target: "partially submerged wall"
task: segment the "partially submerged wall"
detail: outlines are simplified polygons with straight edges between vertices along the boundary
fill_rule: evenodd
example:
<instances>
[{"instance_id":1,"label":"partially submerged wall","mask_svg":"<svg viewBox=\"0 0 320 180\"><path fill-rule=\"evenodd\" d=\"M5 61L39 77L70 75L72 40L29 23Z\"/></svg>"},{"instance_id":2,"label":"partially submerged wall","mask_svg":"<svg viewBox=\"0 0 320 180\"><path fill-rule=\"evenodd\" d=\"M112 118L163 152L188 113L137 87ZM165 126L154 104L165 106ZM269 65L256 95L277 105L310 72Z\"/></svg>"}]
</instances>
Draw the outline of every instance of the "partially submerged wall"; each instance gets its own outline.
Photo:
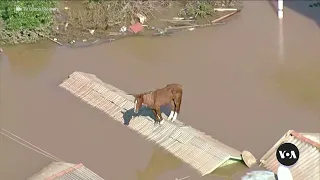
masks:
<instances>
[{"instance_id":1,"label":"partially submerged wall","mask_svg":"<svg viewBox=\"0 0 320 180\"><path fill-rule=\"evenodd\" d=\"M87 168L82 164L74 164L62 162L52 162L37 173L26 179L29 180L51 180L55 179L74 180L89 180L87 179L96 180L103 180L103 178L102 178Z\"/></svg>"}]
</instances>

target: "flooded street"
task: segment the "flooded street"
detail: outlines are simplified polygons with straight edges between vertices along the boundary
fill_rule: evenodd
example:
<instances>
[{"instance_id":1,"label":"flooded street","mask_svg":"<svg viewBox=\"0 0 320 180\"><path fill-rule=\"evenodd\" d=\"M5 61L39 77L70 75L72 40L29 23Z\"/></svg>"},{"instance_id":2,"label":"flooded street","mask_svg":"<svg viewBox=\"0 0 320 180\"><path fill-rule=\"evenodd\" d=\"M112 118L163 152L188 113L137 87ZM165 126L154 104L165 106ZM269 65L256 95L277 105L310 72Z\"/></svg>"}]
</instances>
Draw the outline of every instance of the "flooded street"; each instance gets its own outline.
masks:
<instances>
[{"instance_id":1,"label":"flooded street","mask_svg":"<svg viewBox=\"0 0 320 180\"><path fill-rule=\"evenodd\" d=\"M178 119L210 135L214 138L236 149L250 151L259 159L282 135L290 129L302 132L320 132L320 126L320 65L319 61L320 33L318 25L311 19L285 7L282 26L268 2L244 2L244 10L226 25L200 29L189 32L178 33L171 37L147 38L138 37L125 39L108 44L83 49L55 48L55 44L49 43L3 48L8 58L3 56L0 62L0 112L1 126L67 162L74 163L82 163L103 178L118 180L172 180L189 176L189 180L224 179L213 175L201 177L192 169L167 153L159 149L129 129L111 119L102 112L90 106L58 86L70 74L76 70L94 74L103 81L129 93L136 93L151 90L174 82L182 84L185 91ZM36 153L2 136L0 142L0 179L20 180L32 175L49 163L50 159ZM232 180L240 177L246 172L243 170L234 175Z\"/></svg>"}]
</instances>

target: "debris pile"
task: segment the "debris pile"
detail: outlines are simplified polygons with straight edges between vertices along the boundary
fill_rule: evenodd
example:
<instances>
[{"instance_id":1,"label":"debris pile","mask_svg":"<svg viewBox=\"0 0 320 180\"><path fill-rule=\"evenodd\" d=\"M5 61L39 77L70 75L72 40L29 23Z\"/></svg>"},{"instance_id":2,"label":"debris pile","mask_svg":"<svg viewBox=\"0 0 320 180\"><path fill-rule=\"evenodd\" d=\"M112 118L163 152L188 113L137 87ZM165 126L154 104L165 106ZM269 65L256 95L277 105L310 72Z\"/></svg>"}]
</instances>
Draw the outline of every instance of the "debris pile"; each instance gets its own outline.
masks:
<instances>
[{"instance_id":1,"label":"debris pile","mask_svg":"<svg viewBox=\"0 0 320 180\"><path fill-rule=\"evenodd\" d=\"M130 25L126 25L122 26L116 31L108 31L105 37L101 37L95 33L99 30L93 29L87 29L88 35L80 40L78 35L75 39L68 40L67 46L74 47L81 47L88 46L96 44L101 44L106 42L110 42L125 37L138 35L149 36L166 36L171 35L176 32L185 31L192 31L197 28L213 26L227 24L223 20L241 11L237 9L233 8L216 8L213 10L219 13L222 12L223 15L211 21L202 22L200 23L196 17L174 17L171 19L156 19L166 26L161 28L160 29L159 25L152 25L148 21L148 19L144 12L137 12L131 20ZM68 27L70 26L70 22L65 22L62 26L56 28L59 29L63 28L63 31L67 31ZM57 37L48 39L62 46L65 45L62 39L60 43ZM70 11L70 7L65 7L64 10Z\"/></svg>"}]
</instances>

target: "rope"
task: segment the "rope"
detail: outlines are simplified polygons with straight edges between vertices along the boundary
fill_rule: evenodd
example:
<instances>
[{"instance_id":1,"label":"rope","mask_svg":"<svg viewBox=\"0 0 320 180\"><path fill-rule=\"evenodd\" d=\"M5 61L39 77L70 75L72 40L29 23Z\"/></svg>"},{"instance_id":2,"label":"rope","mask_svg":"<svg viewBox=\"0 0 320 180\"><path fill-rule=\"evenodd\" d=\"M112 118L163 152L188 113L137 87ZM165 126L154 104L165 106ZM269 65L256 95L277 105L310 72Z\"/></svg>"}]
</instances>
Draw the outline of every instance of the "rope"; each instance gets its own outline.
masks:
<instances>
[{"instance_id":1,"label":"rope","mask_svg":"<svg viewBox=\"0 0 320 180\"><path fill-rule=\"evenodd\" d=\"M2 128L0 133L10 139L28 148L29 149L34 151L51 159L58 162L65 162L60 159L54 156L38 147L25 140L14 134L10 132L5 129Z\"/></svg>"}]
</instances>

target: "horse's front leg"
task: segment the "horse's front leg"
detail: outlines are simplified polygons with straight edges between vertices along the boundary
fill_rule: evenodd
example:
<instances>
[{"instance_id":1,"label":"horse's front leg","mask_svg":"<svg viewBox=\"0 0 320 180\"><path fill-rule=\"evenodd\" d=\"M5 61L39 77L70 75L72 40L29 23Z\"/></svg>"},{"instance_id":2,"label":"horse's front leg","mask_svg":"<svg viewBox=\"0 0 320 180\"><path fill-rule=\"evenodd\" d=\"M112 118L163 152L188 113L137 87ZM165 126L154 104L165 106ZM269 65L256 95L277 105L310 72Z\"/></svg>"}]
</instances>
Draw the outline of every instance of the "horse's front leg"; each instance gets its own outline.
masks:
<instances>
[{"instance_id":1,"label":"horse's front leg","mask_svg":"<svg viewBox=\"0 0 320 180\"><path fill-rule=\"evenodd\" d=\"M173 118L176 112L176 105L174 100L171 100L171 109L170 116L169 114L168 120L171 120L173 123L174 119Z\"/></svg>"},{"instance_id":2,"label":"horse's front leg","mask_svg":"<svg viewBox=\"0 0 320 180\"><path fill-rule=\"evenodd\" d=\"M158 107L155 109L156 113L156 118L159 123L159 124L163 124L164 123L163 120L161 113L160 107Z\"/></svg>"}]
</instances>

